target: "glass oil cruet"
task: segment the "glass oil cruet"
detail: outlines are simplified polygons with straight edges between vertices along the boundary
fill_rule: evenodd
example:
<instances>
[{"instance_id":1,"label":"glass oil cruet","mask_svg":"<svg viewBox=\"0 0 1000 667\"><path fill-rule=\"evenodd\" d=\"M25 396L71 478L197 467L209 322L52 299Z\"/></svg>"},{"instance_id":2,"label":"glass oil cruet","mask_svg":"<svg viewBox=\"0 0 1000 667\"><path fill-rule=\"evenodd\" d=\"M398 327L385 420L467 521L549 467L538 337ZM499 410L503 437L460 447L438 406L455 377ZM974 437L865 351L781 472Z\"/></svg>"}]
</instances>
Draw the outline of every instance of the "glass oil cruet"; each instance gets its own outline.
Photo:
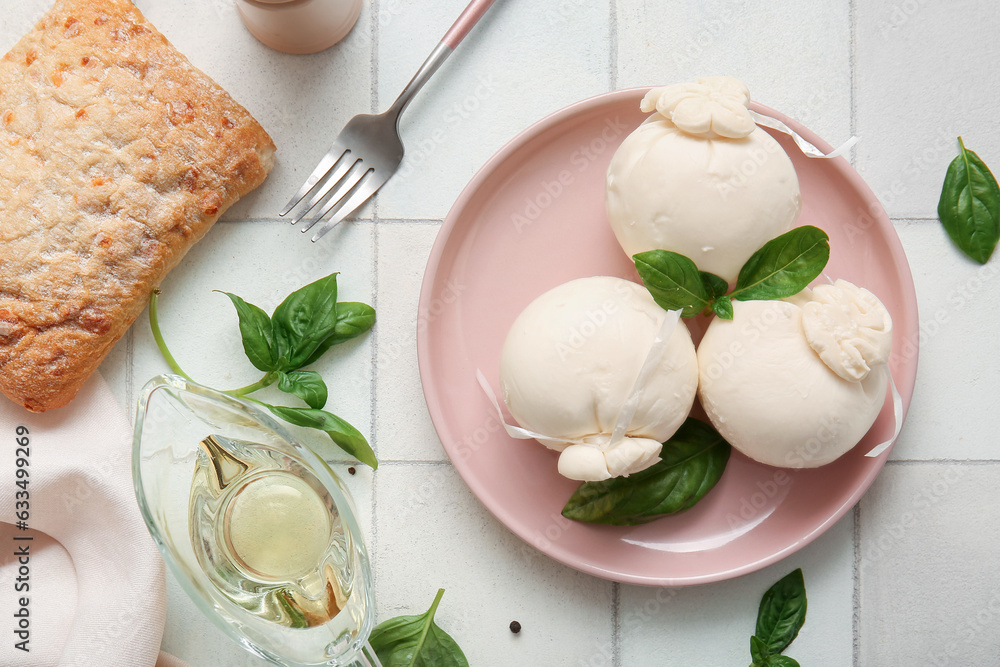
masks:
<instances>
[{"instance_id":1,"label":"glass oil cruet","mask_svg":"<svg viewBox=\"0 0 1000 667\"><path fill-rule=\"evenodd\" d=\"M298 667L320 665L381 667L367 642L374 624L374 594L369 560L349 494L327 463L256 406L170 374L153 378L142 390L136 417L132 465L135 490L142 515L166 563L190 597L207 617L248 651L279 665Z\"/></svg>"}]
</instances>

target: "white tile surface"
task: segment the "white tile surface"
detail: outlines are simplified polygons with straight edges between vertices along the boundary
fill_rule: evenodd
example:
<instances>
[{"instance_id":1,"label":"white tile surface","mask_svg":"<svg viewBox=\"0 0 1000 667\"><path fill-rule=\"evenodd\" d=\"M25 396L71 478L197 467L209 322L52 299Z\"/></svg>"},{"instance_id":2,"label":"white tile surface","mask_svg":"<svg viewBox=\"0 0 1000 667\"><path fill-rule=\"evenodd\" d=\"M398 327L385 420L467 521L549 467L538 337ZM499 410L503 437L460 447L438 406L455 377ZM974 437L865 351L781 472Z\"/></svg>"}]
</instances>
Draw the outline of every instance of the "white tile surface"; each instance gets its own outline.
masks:
<instances>
[{"instance_id":1,"label":"white tile surface","mask_svg":"<svg viewBox=\"0 0 1000 667\"><path fill-rule=\"evenodd\" d=\"M182 589L176 579L168 572L167 579L167 593L168 615L161 650L187 662L190 666L235 667L263 667L271 663L252 655L228 638L221 629L210 623Z\"/></svg>"},{"instance_id":2,"label":"white tile surface","mask_svg":"<svg viewBox=\"0 0 1000 667\"><path fill-rule=\"evenodd\" d=\"M0 49L5 53L27 32L34 26L51 4L45 0L25 0L24 2L10 3L4 3L4 20L0 27Z\"/></svg>"},{"instance_id":3,"label":"white tile surface","mask_svg":"<svg viewBox=\"0 0 1000 667\"><path fill-rule=\"evenodd\" d=\"M212 290L232 292L270 313L291 291L338 270L338 293L342 300L372 303L373 229L372 223L351 223L314 245L281 222L237 222L217 224L162 283L159 303L160 329L176 361L196 380L219 389L234 389L254 382L263 375L244 356L236 312L226 296ZM363 337L336 347L312 367L330 380L330 399L326 408L340 415L365 433L370 433L371 395L371 350L369 340ZM135 353L132 375L135 393L150 377L170 370L159 354L144 315L132 329ZM261 394L275 398L279 393Z\"/></svg>"},{"instance_id":4,"label":"white tile surface","mask_svg":"<svg viewBox=\"0 0 1000 667\"><path fill-rule=\"evenodd\" d=\"M997 576L996 408L1000 371L996 343L999 261L981 269L957 254L933 217L944 173L960 133L987 162L1000 166L1000 138L992 118L1000 81L995 73L1000 14L987 0L936 3L921 0L743 3L720 0L680 3L631 0L500 1L409 108L401 125L408 151L404 170L368 207L317 245L272 218L302 181L344 123L356 113L382 110L393 100L463 7L466 0L367 0L358 26L345 43L319 55L289 57L260 46L243 28L230 0L137 0L137 4L176 46L258 117L278 145L278 164L265 185L236 205L163 284L162 331L181 364L198 379L225 389L254 381L259 375L243 357L231 305L212 289L231 290L270 311L291 290L337 269L343 298L377 305L376 334L343 346L317 366L332 387L330 407L371 437L384 464L377 472L335 464L355 496L376 569L379 619L426 610L439 586L447 589L438 617L476 665L606 667L686 664L745 665L758 600L769 585L796 566L804 567L810 603L806 627L787 653L809 666L994 665L1000 650L1000 581ZM922 325L920 366L910 415L893 458L861 505L858 527L852 513L817 541L780 564L730 582L678 590L618 586L565 568L526 546L486 512L448 464L427 415L417 373L414 339L421 276L440 221L477 168L522 128L562 106L611 89L676 81L719 73L742 77L756 99L800 120L835 145L854 132L862 136L855 162L894 218L915 275ZM262 665L208 624L171 580L163 646L198 667ZM129 412L145 380L166 370L142 318L105 361L101 371ZM50 5L50 0L1 0L0 50L9 48ZM507 628L512 619L524 627L516 637Z\"/></svg>"},{"instance_id":5,"label":"white tile surface","mask_svg":"<svg viewBox=\"0 0 1000 667\"><path fill-rule=\"evenodd\" d=\"M850 136L851 93L849 1L841 0L819 3L808 0L786 0L774 3L738 3L727 0L708 0L697 2L649 2L645 0L617 0L617 37L618 87L660 85L722 74L735 76L747 83L753 99L795 118L836 146Z\"/></svg>"},{"instance_id":6,"label":"white tile surface","mask_svg":"<svg viewBox=\"0 0 1000 667\"><path fill-rule=\"evenodd\" d=\"M513 665L586 665L596 649L612 643L612 584L572 570L546 558L524 544L488 514L448 464L387 464L377 472L376 486L376 589L380 621L399 614L424 613L439 588L447 589L436 617L440 625L458 640L471 665L505 667ZM515 636L508 628L513 619L521 623L522 631Z\"/></svg>"},{"instance_id":7,"label":"white tile surface","mask_svg":"<svg viewBox=\"0 0 1000 667\"><path fill-rule=\"evenodd\" d=\"M622 665L741 665L750 663L749 646L750 636L754 633L759 602L769 587L796 568L802 568L808 600L806 621L798 636L784 653L805 665L849 665L852 658L852 644L844 639L851 637L854 581L853 517L848 515L817 541L785 560L755 573L730 581L689 588L673 589L622 586L619 616Z\"/></svg>"},{"instance_id":8,"label":"white tile surface","mask_svg":"<svg viewBox=\"0 0 1000 667\"><path fill-rule=\"evenodd\" d=\"M442 218L472 175L508 139L543 116L577 100L609 90L608 9L604 0L572 0L557 6L526 0L506 0L497 3L406 111L401 125L407 152L400 173L381 192L378 211L381 218ZM389 106L467 3L463 0L416 0L412 2L386 2L379 37L378 107ZM540 76L542 72L552 72L555 76Z\"/></svg>"},{"instance_id":9,"label":"white tile surface","mask_svg":"<svg viewBox=\"0 0 1000 667\"><path fill-rule=\"evenodd\" d=\"M417 304L427 257L440 228L439 224L394 222L379 225L378 240L378 314L379 319L375 358L377 410L375 417L378 451L383 460L446 460L447 456L441 446L429 417L420 382L415 344L418 322L428 314L418 314Z\"/></svg>"},{"instance_id":10,"label":"white tile surface","mask_svg":"<svg viewBox=\"0 0 1000 667\"><path fill-rule=\"evenodd\" d=\"M920 325L919 360L916 386L909 414L899 441L893 450L893 458L920 459L1000 459L993 437L983 437L1000 429L1000 415L994 410L983 410L984 400L1000 393L1000 358L995 341L983 333L995 329L1000 305L1000 263L992 262L982 266L964 256L953 244L937 219L896 223L910 265L917 293Z\"/></svg>"},{"instance_id":11,"label":"white tile surface","mask_svg":"<svg viewBox=\"0 0 1000 667\"><path fill-rule=\"evenodd\" d=\"M303 182L330 146L342 126L355 114L371 112L371 82L372 42L369 31L355 30L343 42L321 53L299 56L282 54L260 45L243 26L233 0L188 0L156 2L139 0L136 4L167 38L197 66L210 76L253 114L272 137L277 148L275 168L262 186L228 211L224 219L273 218ZM372 22L367 2L358 24L365 27ZM370 207L353 217L370 217Z\"/></svg>"},{"instance_id":12,"label":"white tile surface","mask_svg":"<svg viewBox=\"0 0 1000 667\"><path fill-rule=\"evenodd\" d=\"M992 4L968 0L944 3L921 1L878 0L856 3L856 44L857 133L864 138L857 148L857 166L893 217L936 217L937 205L946 168L958 151L957 136L962 135L967 146L978 153L988 164L1000 165L1000 136L995 130L995 106L998 81L995 70L987 65L1000 59L1000 45L994 37L1000 29L1000 14Z\"/></svg>"},{"instance_id":13,"label":"white tile surface","mask_svg":"<svg viewBox=\"0 0 1000 667\"><path fill-rule=\"evenodd\" d=\"M1000 537L995 529L1000 521L1000 499L995 482L999 466L994 463L978 465L916 463L888 465L861 504L860 665L995 665L1000 651L1000 579L996 566Z\"/></svg>"}]
</instances>

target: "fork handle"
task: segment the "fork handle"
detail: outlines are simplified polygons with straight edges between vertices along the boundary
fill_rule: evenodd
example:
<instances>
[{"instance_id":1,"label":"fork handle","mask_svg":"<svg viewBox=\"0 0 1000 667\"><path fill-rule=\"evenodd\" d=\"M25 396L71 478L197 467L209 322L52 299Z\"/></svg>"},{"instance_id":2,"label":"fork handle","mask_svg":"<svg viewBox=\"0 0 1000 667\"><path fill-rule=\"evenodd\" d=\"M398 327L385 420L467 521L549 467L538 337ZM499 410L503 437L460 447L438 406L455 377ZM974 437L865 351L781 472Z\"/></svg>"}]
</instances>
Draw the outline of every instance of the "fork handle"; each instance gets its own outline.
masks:
<instances>
[{"instance_id":1,"label":"fork handle","mask_svg":"<svg viewBox=\"0 0 1000 667\"><path fill-rule=\"evenodd\" d=\"M496 0L472 0L445 35L442 40L443 43L452 49L456 48L459 44L493 4Z\"/></svg>"},{"instance_id":2,"label":"fork handle","mask_svg":"<svg viewBox=\"0 0 1000 667\"><path fill-rule=\"evenodd\" d=\"M452 52L493 4L496 0L472 0L428 57L392 105L385 113L390 116L395 114L397 124L399 117L417 93L451 54Z\"/></svg>"}]
</instances>

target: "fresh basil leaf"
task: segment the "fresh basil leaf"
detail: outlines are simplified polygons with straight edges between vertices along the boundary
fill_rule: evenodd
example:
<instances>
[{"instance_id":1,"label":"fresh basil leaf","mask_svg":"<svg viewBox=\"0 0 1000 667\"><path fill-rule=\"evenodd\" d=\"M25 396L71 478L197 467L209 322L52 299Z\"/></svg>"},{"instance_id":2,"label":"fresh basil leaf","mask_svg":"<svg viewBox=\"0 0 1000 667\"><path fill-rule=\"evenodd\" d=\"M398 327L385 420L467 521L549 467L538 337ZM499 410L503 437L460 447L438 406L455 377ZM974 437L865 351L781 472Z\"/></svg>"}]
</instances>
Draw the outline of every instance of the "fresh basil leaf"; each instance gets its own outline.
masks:
<instances>
[{"instance_id":1,"label":"fresh basil leaf","mask_svg":"<svg viewBox=\"0 0 1000 667\"><path fill-rule=\"evenodd\" d=\"M781 653L794 640L805 621L807 606L806 592L802 570L796 569L774 584L763 596L759 607L755 635L766 643L771 653Z\"/></svg>"},{"instance_id":2,"label":"fresh basil leaf","mask_svg":"<svg viewBox=\"0 0 1000 667\"><path fill-rule=\"evenodd\" d=\"M799 663L790 657L778 654L771 654L766 658L765 667L800 667Z\"/></svg>"},{"instance_id":3,"label":"fresh basil leaf","mask_svg":"<svg viewBox=\"0 0 1000 667\"><path fill-rule=\"evenodd\" d=\"M664 250L653 250L633 255L633 261L644 284L657 303L666 310L682 310L682 316L688 318L698 316L709 304L709 298L702 276L693 261L681 254Z\"/></svg>"},{"instance_id":4,"label":"fresh basil leaf","mask_svg":"<svg viewBox=\"0 0 1000 667\"><path fill-rule=\"evenodd\" d=\"M272 413L293 424L300 426L324 431L341 449L361 462L370 466L373 470L377 469L378 463L374 453L366 439L359 431L346 421L335 415L326 411L312 408L297 408L264 404Z\"/></svg>"},{"instance_id":5,"label":"fresh basil leaf","mask_svg":"<svg viewBox=\"0 0 1000 667\"><path fill-rule=\"evenodd\" d=\"M659 462L647 469L626 477L619 477L599 482L588 482L581 484L568 501L562 511L562 516L582 522L616 525L637 525L689 509L713 488L723 473L732 448L711 426L689 417L673 437L664 443Z\"/></svg>"},{"instance_id":6,"label":"fresh basil leaf","mask_svg":"<svg viewBox=\"0 0 1000 667\"><path fill-rule=\"evenodd\" d=\"M729 296L737 300L766 300L786 298L798 293L820 274L827 264L830 252L829 239L824 230L811 226L803 226L794 229L769 241L750 257L740 270L735 289Z\"/></svg>"},{"instance_id":7,"label":"fresh basil leaf","mask_svg":"<svg viewBox=\"0 0 1000 667\"><path fill-rule=\"evenodd\" d=\"M336 323L333 331L315 350L301 366L308 366L316 361L332 346L350 340L363 334L370 330L376 321L375 310L367 304L356 302L338 302L336 306Z\"/></svg>"},{"instance_id":8,"label":"fresh basil leaf","mask_svg":"<svg viewBox=\"0 0 1000 667\"><path fill-rule=\"evenodd\" d=\"M290 294L275 310L271 318L274 340L278 352L275 356L285 359L285 365L277 370L295 370L303 366L322 342L333 333L336 325L337 289L337 272L326 277L309 284Z\"/></svg>"},{"instance_id":9,"label":"fresh basil leaf","mask_svg":"<svg viewBox=\"0 0 1000 667\"><path fill-rule=\"evenodd\" d=\"M987 166L975 152L967 149L959 136L960 153L952 162L947 170L938 207L939 217L949 236L964 253L981 264L986 264L1000 239L1000 189L995 178Z\"/></svg>"},{"instance_id":10,"label":"fresh basil leaf","mask_svg":"<svg viewBox=\"0 0 1000 667\"><path fill-rule=\"evenodd\" d=\"M707 296L709 300L715 300L727 293L729 286L726 280L717 275L703 271L702 270L700 273Z\"/></svg>"},{"instance_id":11,"label":"fresh basil leaf","mask_svg":"<svg viewBox=\"0 0 1000 667\"><path fill-rule=\"evenodd\" d=\"M298 396L312 408L321 409L326 403L328 396L328 390L321 376L313 371L301 371L281 372L279 376L279 390Z\"/></svg>"},{"instance_id":12,"label":"fresh basil leaf","mask_svg":"<svg viewBox=\"0 0 1000 667\"><path fill-rule=\"evenodd\" d=\"M457 642L434 622L434 615L445 590L440 588L430 609L425 614L401 616L390 619L378 625L371 633L369 643L374 650L384 667L468 667L468 662Z\"/></svg>"},{"instance_id":13,"label":"fresh basil leaf","mask_svg":"<svg viewBox=\"0 0 1000 667\"><path fill-rule=\"evenodd\" d=\"M239 320L239 327L246 356L255 367L265 372L275 370L276 366L276 360L273 351L274 345L270 318L262 309L245 301L240 297L232 293L219 291L229 297L236 309Z\"/></svg>"},{"instance_id":14,"label":"fresh basil leaf","mask_svg":"<svg viewBox=\"0 0 1000 667\"><path fill-rule=\"evenodd\" d=\"M727 295L723 295L712 302L712 309L715 314L722 319L727 320L732 320L734 316L733 307L731 297Z\"/></svg>"},{"instance_id":15,"label":"fresh basil leaf","mask_svg":"<svg viewBox=\"0 0 1000 667\"><path fill-rule=\"evenodd\" d=\"M768 659L771 654L769 648L765 642L756 636L751 636L750 641L750 649L751 657L755 666L765 667Z\"/></svg>"},{"instance_id":16,"label":"fresh basil leaf","mask_svg":"<svg viewBox=\"0 0 1000 667\"><path fill-rule=\"evenodd\" d=\"M368 304L357 302L339 302L337 306L335 327L333 332L327 340L333 340L333 344L338 344L354 338L363 334L370 330L374 325L376 318L375 310Z\"/></svg>"}]
</instances>

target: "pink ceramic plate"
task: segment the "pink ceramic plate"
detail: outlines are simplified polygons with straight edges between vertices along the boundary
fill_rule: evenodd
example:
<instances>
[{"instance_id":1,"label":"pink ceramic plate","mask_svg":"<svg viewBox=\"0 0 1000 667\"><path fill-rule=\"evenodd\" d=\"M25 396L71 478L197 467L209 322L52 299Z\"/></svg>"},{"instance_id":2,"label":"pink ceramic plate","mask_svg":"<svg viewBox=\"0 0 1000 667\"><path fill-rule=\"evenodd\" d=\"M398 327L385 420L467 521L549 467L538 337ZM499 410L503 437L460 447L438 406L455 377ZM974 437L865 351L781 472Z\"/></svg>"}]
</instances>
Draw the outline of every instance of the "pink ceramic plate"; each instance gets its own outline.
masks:
<instances>
[{"instance_id":1,"label":"pink ceramic plate","mask_svg":"<svg viewBox=\"0 0 1000 667\"><path fill-rule=\"evenodd\" d=\"M684 585L722 580L757 570L798 550L828 529L860 499L884 464L889 452L870 459L863 454L893 434L891 400L861 445L837 461L820 469L793 471L765 467L734 452L719 485L689 512L634 528L575 524L559 514L577 484L556 474L556 454L533 441L508 438L475 379L479 368L496 388L502 343L514 318L534 297L567 280L590 275L615 275L637 280L633 267L616 242L604 213L604 175L612 154L624 137L644 119L637 106L645 88L605 94L570 106L533 125L500 150L471 181L449 213L430 256L422 288L417 342L422 383L433 423L455 467L480 501L515 534L552 558L590 574L617 581L644 585ZM844 159L807 159L784 134L773 133L795 163L804 199L800 224L818 225L830 234L832 250L827 272L873 290L888 307L895 323L891 367L906 410L912 394L917 362L918 319L912 279L899 239L876 197ZM778 117L818 147L830 150L817 136L788 118L757 105L756 110Z\"/></svg>"}]
</instances>

